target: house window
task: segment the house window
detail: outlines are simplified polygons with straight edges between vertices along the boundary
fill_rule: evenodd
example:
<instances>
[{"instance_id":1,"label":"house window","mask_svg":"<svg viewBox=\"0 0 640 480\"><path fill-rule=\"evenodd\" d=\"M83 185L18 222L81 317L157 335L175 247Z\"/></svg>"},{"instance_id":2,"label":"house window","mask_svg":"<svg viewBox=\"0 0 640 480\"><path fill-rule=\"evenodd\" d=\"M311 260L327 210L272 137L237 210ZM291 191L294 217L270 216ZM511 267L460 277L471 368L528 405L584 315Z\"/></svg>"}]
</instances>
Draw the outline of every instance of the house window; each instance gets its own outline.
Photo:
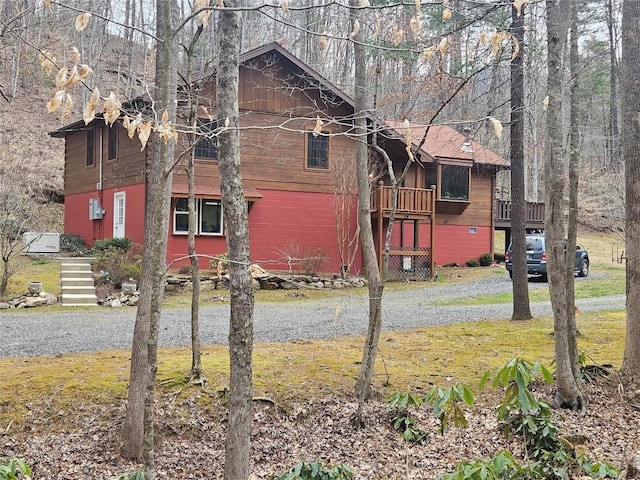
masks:
<instances>
[{"instance_id":1,"label":"house window","mask_svg":"<svg viewBox=\"0 0 640 480\"><path fill-rule=\"evenodd\" d=\"M450 165L441 165L441 180L440 197L444 200L454 200L469 201L469 167Z\"/></svg>"},{"instance_id":2,"label":"house window","mask_svg":"<svg viewBox=\"0 0 640 480\"><path fill-rule=\"evenodd\" d=\"M329 151L329 141L328 132L324 132L320 135L315 135L310 132L307 135L307 139L306 164L307 168L320 169L328 169L329 161L328 155Z\"/></svg>"},{"instance_id":3,"label":"house window","mask_svg":"<svg viewBox=\"0 0 640 480\"><path fill-rule=\"evenodd\" d=\"M86 131L86 166L93 166L95 161L95 130L92 128Z\"/></svg>"},{"instance_id":4,"label":"house window","mask_svg":"<svg viewBox=\"0 0 640 480\"><path fill-rule=\"evenodd\" d=\"M198 219L197 234L202 235L221 235L223 232L223 222L221 201L217 199L196 199L196 215ZM174 234L187 234L189 226L188 198L178 198L173 212Z\"/></svg>"},{"instance_id":5,"label":"house window","mask_svg":"<svg viewBox=\"0 0 640 480\"><path fill-rule=\"evenodd\" d=\"M108 127L108 160L113 160L117 158L118 132L118 126L116 122L112 126Z\"/></svg>"},{"instance_id":6,"label":"house window","mask_svg":"<svg viewBox=\"0 0 640 480\"><path fill-rule=\"evenodd\" d=\"M213 121L207 121L199 119L197 128L199 134L198 141L195 147L195 157L209 159L217 159L217 137L213 136L213 132L217 129L217 122Z\"/></svg>"}]
</instances>

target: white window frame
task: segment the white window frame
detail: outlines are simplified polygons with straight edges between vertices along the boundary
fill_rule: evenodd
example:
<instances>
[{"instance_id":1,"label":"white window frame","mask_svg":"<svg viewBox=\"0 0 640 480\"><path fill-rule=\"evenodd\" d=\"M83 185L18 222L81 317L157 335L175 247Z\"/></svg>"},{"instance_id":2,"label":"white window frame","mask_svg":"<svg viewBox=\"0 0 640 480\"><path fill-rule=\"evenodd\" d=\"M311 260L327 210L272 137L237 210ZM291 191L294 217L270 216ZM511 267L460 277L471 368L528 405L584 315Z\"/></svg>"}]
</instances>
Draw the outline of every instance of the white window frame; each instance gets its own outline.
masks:
<instances>
[{"instance_id":1,"label":"white window frame","mask_svg":"<svg viewBox=\"0 0 640 480\"><path fill-rule=\"evenodd\" d=\"M204 198L197 198L196 203L197 229L196 235L207 236L224 236L224 218L221 201L220 199ZM203 231L203 220L202 215L204 202L215 202L219 205L220 211L220 232L207 232ZM176 227L177 224L176 219L178 215L184 215L188 220L188 210L177 210L178 202L183 199L188 201L189 200L183 197L177 198L172 214L173 216L173 235L188 235L188 230L177 230Z\"/></svg>"}]
</instances>

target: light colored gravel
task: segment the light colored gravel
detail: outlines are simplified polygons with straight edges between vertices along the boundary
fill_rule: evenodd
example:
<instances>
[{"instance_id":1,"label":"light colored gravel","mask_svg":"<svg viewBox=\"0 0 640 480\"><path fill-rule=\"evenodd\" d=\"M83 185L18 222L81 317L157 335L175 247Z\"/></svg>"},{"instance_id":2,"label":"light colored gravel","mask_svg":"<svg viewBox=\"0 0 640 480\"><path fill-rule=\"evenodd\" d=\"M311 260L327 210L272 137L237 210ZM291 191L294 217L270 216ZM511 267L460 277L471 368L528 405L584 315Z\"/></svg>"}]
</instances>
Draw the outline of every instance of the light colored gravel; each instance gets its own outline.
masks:
<instances>
[{"instance_id":1,"label":"light colored gravel","mask_svg":"<svg viewBox=\"0 0 640 480\"><path fill-rule=\"evenodd\" d=\"M0 356L5 357L36 356L130 348L135 318L135 308L99 308L59 311L36 309L29 311L0 311L0 334L3 339ZM469 306L441 305L454 299L493 294L510 290L511 282L506 274L460 285L445 285L386 293L383 302L383 325L385 330L397 330L483 320L511 318L512 304ZM325 339L366 333L368 298L343 290L340 296L319 300L277 304L256 304L254 318L255 342L284 342L309 338ZM188 346L190 342L190 309L163 309L160 330L160 346ZM228 334L229 305L202 306L200 315L201 339L204 344L226 343ZM626 308L624 295L580 300L577 303L582 311L617 310ZM535 317L551 315L550 303L532 303L532 312ZM546 288L547 284L532 279L530 288ZM590 281L591 277L575 281Z\"/></svg>"}]
</instances>

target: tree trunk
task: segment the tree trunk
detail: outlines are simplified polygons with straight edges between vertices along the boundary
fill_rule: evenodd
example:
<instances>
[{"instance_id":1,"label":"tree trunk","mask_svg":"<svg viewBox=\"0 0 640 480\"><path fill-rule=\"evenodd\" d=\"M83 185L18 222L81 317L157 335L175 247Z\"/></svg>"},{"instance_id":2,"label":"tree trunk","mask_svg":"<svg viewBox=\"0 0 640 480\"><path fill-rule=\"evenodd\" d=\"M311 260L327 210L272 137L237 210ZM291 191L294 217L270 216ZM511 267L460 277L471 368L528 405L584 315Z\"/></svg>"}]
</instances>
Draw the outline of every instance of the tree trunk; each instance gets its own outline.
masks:
<instances>
[{"instance_id":1,"label":"tree trunk","mask_svg":"<svg viewBox=\"0 0 640 480\"><path fill-rule=\"evenodd\" d=\"M154 479L153 416L157 367L157 352L158 330L162 304L171 190L174 143L172 139L165 142L156 137L153 143L153 154L149 175L145 220L145 236L140 287L140 301L137 310L132 350L129 392L124 429L123 452L127 457L145 462L145 479ZM175 65L176 50L172 32L175 12L173 1L160 1L157 6L157 35L158 39L156 59L156 89L155 94L156 110L160 116L166 109L170 121L175 121L177 76Z\"/></svg>"},{"instance_id":2,"label":"tree trunk","mask_svg":"<svg viewBox=\"0 0 640 480\"><path fill-rule=\"evenodd\" d=\"M561 407L584 410L586 406L580 387L580 379L575 377L570 345L575 339L576 332L568 317L568 309L574 306L567 304L567 256L575 255L575 251L567 253L565 242L564 221L565 165L563 143L562 104L562 84L563 80L562 59L566 36L566 29L562 23L562 19L568 19L568 1L547 0L548 85L549 104L547 114L547 155L545 168L546 192L545 226L548 278L549 288L554 318L554 335L557 389L555 403Z\"/></svg>"},{"instance_id":3,"label":"tree trunk","mask_svg":"<svg viewBox=\"0 0 640 480\"><path fill-rule=\"evenodd\" d=\"M356 172L358 192L358 219L363 258L368 281L369 303L369 317L368 330L355 391L358 403L358 410L353 423L359 427L362 423L362 411L364 403L370 396L371 388L371 383L382 325L382 296L384 288L384 283L380 274L373 234L370 211L370 203L371 189L369 175L367 136L367 120L365 114L367 107L366 55L362 43L362 28L354 39L355 79L354 109L355 113L354 127L357 138L356 151ZM353 26L360 13L354 8L351 12ZM351 6L359 6L358 0L351 0Z\"/></svg>"},{"instance_id":4,"label":"tree trunk","mask_svg":"<svg viewBox=\"0 0 640 480\"><path fill-rule=\"evenodd\" d=\"M569 332L568 347L573 375L579 386L582 382L582 375L578 358L576 313L575 308L575 255L577 239L578 211L578 200L580 145L580 130L579 75L580 71L578 45L578 15L579 3L571 2L570 52L570 71L571 75L570 92L569 171L569 206L566 248L565 252L566 272L566 299L568 331Z\"/></svg>"},{"instance_id":5,"label":"tree trunk","mask_svg":"<svg viewBox=\"0 0 640 480\"><path fill-rule=\"evenodd\" d=\"M240 34L241 36L240 13L221 8L218 26L219 50L218 54L217 89L218 125L223 126L218 138L218 158L229 263L231 308L229 336L230 376L229 417L225 450L224 478L228 480L245 480L249 475L252 392L252 361L254 296L251 276L248 268L250 260L249 251L248 208L244 197L240 168L238 95ZM226 7L233 8L240 4L237 0L227 0Z\"/></svg>"},{"instance_id":6,"label":"tree trunk","mask_svg":"<svg viewBox=\"0 0 640 480\"><path fill-rule=\"evenodd\" d=\"M523 4L519 16L516 7L512 7L512 33L519 45L519 54L511 60L511 124L510 128L511 162L511 194L512 208L511 215L513 268L512 272L513 286L513 309L512 320L526 320L532 318L529 300L527 264L526 257L526 230L525 226L526 218L524 141L524 56L525 52L524 45L525 9Z\"/></svg>"},{"instance_id":7,"label":"tree trunk","mask_svg":"<svg viewBox=\"0 0 640 480\"><path fill-rule=\"evenodd\" d=\"M617 78L616 43L615 42L615 28L614 30L615 20L613 10L613 0L607 0L607 20L609 44L609 79L610 87L609 126L607 134L609 142L610 168L617 170L620 159L618 115Z\"/></svg>"},{"instance_id":8,"label":"tree trunk","mask_svg":"<svg viewBox=\"0 0 640 480\"><path fill-rule=\"evenodd\" d=\"M191 314L191 342L192 350L191 381L200 384L206 381L204 377L201 359L201 344L199 334L199 310L200 288L199 261L195 245L195 238L198 227L195 192L195 145L198 140L196 132L188 135L190 148L186 171L188 179L188 202L189 220L187 244L191 267L192 287ZM198 104L196 95L192 88L193 58L196 44L203 31L203 25L199 25L194 33L186 52L187 56L186 87L189 95L188 102L188 113L189 123L195 130L198 124L197 119Z\"/></svg>"},{"instance_id":9,"label":"tree trunk","mask_svg":"<svg viewBox=\"0 0 640 480\"><path fill-rule=\"evenodd\" d=\"M635 0L625 0L623 6L622 29L622 53L621 76L623 137L625 170L626 207L625 228L627 259L626 270L626 337L622 371L622 379L627 386L637 384L640 380L640 124L640 78L637 73L638 58L640 58L640 31L638 27L640 20L640 3Z\"/></svg>"}]
</instances>

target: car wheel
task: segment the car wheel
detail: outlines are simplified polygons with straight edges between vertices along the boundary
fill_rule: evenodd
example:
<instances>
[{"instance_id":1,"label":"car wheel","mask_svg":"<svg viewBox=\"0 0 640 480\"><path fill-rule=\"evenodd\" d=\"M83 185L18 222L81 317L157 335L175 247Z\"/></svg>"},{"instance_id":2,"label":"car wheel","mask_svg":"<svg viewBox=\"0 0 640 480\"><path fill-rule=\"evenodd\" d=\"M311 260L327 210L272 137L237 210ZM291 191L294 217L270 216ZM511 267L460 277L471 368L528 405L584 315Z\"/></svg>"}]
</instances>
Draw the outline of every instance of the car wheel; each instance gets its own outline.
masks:
<instances>
[{"instance_id":1,"label":"car wheel","mask_svg":"<svg viewBox=\"0 0 640 480\"><path fill-rule=\"evenodd\" d=\"M543 273L542 275L541 273L541 279L543 282L547 282L548 281L548 277L547 273Z\"/></svg>"},{"instance_id":2,"label":"car wheel","mask_svg":"<svg viewBox=\"0 0 640 480\"><path fill-rule=\"evenodd\" d=\"M584 277L588 276L589 272L589 259L585 258L581 260L578 272L578 276L580 277Z\"/></svg>"},{"instance_id":3,"label":"car wheel","mask_svg":"<svg viewBox=\"0 0 640 480\"><path fill-rule=\"evenodd\" d=\"M509 271L509 275L510 279L513 279L513 271Z\"/></svg>"}]
</instances>

